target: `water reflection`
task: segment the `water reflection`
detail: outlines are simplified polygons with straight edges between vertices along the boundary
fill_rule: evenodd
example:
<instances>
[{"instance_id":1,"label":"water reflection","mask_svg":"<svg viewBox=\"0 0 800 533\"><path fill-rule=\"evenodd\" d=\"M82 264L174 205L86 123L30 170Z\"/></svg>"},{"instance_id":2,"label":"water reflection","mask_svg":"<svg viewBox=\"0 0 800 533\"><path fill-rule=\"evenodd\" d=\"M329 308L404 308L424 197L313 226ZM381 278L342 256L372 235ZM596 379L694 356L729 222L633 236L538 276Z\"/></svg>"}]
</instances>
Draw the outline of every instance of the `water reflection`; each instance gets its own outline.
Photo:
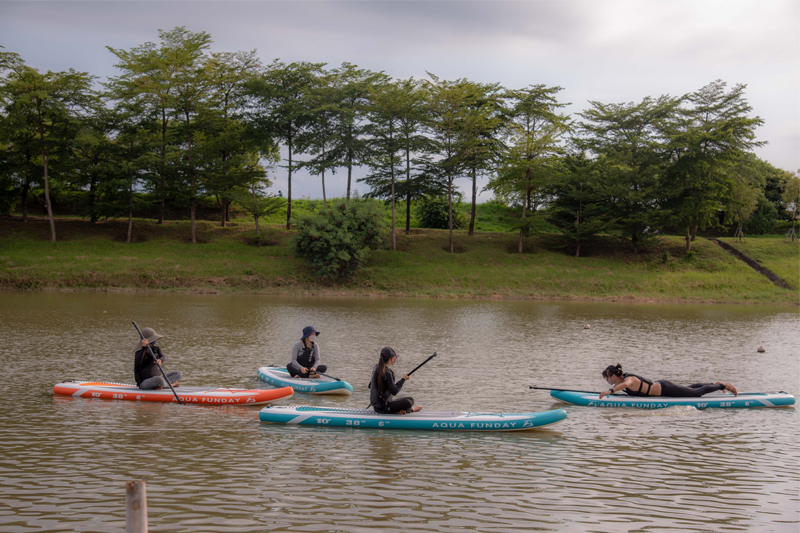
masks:
<instances>
[{"instance_id":1,"label":"water reflection","mask_svg":"<svg viewBox=\"0 0 800 533\"><path fill-rule=\"evenodd\" d=\"M284 364L304 325L315 324L329 373L347 379L355 388L352 398L297 396L282 403L364 408L369 403L367 383L381 346L392 345L402 355L397 370L405 373L436 350L440 355L414 375L403 391L431 410L529 411L562 408L544 392L527 389L532 384L594 390L604 385L599 370L616 362L648 376L685 383L722 378L746 390L800 390L798 314L795 308L414 300L332 300L246 296L143 295L5 292L0 299L0 328L5 334L0 361L29 387L16 396L4 395L0 434L0 531L118 531L124 526L124 480L147 479L151 531L521 531L624 531L650 529L796 531L800 517L800 456L795 409L725 411L677 407L658 411L569 409L569 419L549 429L513 434L429 433L341 428L300 428L258 423L256 408L182 406L52 397L52 384L63 379L96 377L127 382L132 379L132 318L167 335L161 344L171 367L183 370L186 384L268 388L254 376L259 365ZM767 354L754 353L763 344Z\"/></svg>"}]
</instances>

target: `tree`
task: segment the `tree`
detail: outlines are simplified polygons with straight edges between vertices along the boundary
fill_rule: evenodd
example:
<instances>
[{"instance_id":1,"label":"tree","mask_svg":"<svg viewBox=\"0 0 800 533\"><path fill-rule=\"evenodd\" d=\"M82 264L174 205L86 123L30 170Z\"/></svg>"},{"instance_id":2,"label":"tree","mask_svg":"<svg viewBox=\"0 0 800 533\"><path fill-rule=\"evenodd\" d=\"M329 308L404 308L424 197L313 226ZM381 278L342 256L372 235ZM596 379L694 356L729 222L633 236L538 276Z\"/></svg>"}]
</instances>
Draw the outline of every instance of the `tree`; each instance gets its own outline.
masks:
<instances>
[{"instance_id":1,"label":"tree","mask_svg":"<svg viewBox=\"0 0 800 533\"><path fill-rule=\"evenodd\" d=\"M31 142L41 156L45 201L51 233L51 242L57 241L50 192L51 181L50 170L51 156L65 155L70 149L79 129L82 116L87 110L95 106L96 99L90 88L94 77L86 73L73 70L41 73L37 70L24 64L18 55L9 56L6 52L2 59L8 71L0 87L0 99L4 104L4 115L13 127L28 130Z\"/></svg>"},{"instance_id":2,"label":"tree","mask_svg":"<svg viewBox=\"0 0 800 533\"><path fill-rule=\"evenodd\" d=\"M730 212L732 221L736 227L733 239L744 240L743 226L756 209L760 199L763 195L764 180L758 171L759 160L752 154L745 154L731 166L729 172L730 186L723 198L723 203L725 210Z\"/></svg>"},{"instance_id":3,"label":"tree","mask_svg":"<svg viewBox=\"0 0 800 533\"><path fill-rule=\"evenodd\" d=\"M662 96L657 99L646 97L640 103L606 104L590 100L591 108L579 114L585 121L580 123L579 134L572 140L579 149L604 158L608 196L606 205L609 218L617 219L624 235L629 237L635 253L641 241L648 235L643 231L649 226L656 226L665 220L665 214L662 210L663 178L666 169L665 162L666 139L663 133L667 123L672 117L681 100L667 96Z\"/></svg>"},{"instance_id":4,"label":"tree","mask_svg":"<svg viewBox=\"0 0 800 533\"><path fill-rule=\"evenodd\" d=\"M432 165L427 158L432 149L432 144L422 131L425 108L425 98L418 82L411 78L405 80L387 81L372 88L367 112L370 122L364 129L369 138L369 150L367 160L371 172L359 181L367 183L371 189L367 197L384 199L392 203L406 199L406 233L410 234L411 209L412 201L432 196L443 196L447 189L435 175L424 170ZM392 147L396 147L396 156L387 160L385 152ZM386 126L388 116L394 117L391 135Z\"/></svg>"},{"instance_id":5,"label":"tree","mask_svg":"<svg viewBox=\"0 0 800 533\"><path fill-rule=\"evenodd\" d=\"M306 92L317 73L321 71L324 63L295 62L288 65L275 60L261 77L248 83L249 94L251 98L251 114L250 119L254 127L265 135L269 135L277 141L285 144L288 150L288 180L286 228L291 228L291 218L292 196L291 184L293 168L293 155L297 138L306 128L310 119L305 102Z\"/></svg>"},{"instance_id":6,"label":"tree","mask_svg":"<svg viewBox=\"0 0 800 533\"><path fill-rule=\"evenodd\" d=\"M249 126L246 120L248 105L247 82L261 74L263 68L254 50L249 52L221 53L212 53L208 64L209 86L211 91L209 105L213 112L209 116L209 123L206 129L208 149L215 153L219 161L207 178L206 189L217 197L221 210L221 223L223 228L230 219L230 204L232 200L232 191L238 187L243 187L251 181L248 170L252 168L252 154L262 150L271 151L271 141L269 133Z\"/></svg>"},{"instance_id":7,"label":"tree","mask_svg":"<svg viewBox=\"0 0 800 533\"><path fill-rule=\"evenodd\" d=\"M544 85L534 85L521 90L506 91L505 98L511 102L506 127L507 142L496 177L489 182L487 188L506 197L518 198L522 205L522 215L518 245L518 252L523 254L523 236L527 233L530 222L526 218L532 207L533 196L541 196L549 189L554 176L554 168L562 151L562 136L570 130L569 118L558 111L569 104L558 103L556 96L562 87L548 87Z\"/></svg>"},{"instance_id":8,"label":"tree","mask_svg":"<svg viewBox=\"0 0 800 533\"><path fill-rule=\"evenodd\" d=\"M302 166L309 169L310 173L321 176L323 203L327 208L327 201L325 185L325 175L327 169L335 174L338 163L335 156L331 151L341 118L339 107L339 99L341 95L340 85L341 81L334 72L320 72L306 88L304 101L308 118L306 128L297 138L298 149L313 156L310 160L303 162Z\"/></svg>"},{"instance_id":9,"label":"tree","mask_svg":"<svg viewBox=\"0 0 800 533\"><path fill-rule=\"evenodd\" d=\"M274 214L284 208L285 200L265 192L272 182L268 179L260 162L263 158L259 153L250 158L250 166L262 170L256 178L256 171L252 174L254 178L249 185L249 192L246 188L240 187L232 190L230 194L234 201L254 217L256 234L259 235L259 218ZM275 150L266 156L274 165L279 159L279 153Z\"/></svg>"},{"instance_id":10,"label":"tree","mask_svg":"<svg viewBox=\"0 0 800 533\"><path fill-rule=\"evenodd\" d=\"M795 229L796 220L800 214L800 169L793 174L789 174L785 183L784 190L782 198L786 206L786 211L790 214L792 222L792 229L787 233L787 237L791 237L791 241L797 240Z\"/></svg>"},{"instance_id":11,"label":"tree","mask_svg":"<svg viewBox=\"0 0 800 533\"><path fill-rule=\"evenodd\" d=\"M764 122L759 117L751 118L747 116L752 109L744 98L745 85L738 84L726 93L726 82L718 80L683 98L690 106L677 109L677 119L666 129L669 140L671 190L673 216L677 223L686 228L686 252L691 251L691 242L699 227L704 227L712 223L727 190L732 186L728 169L743 153L764 144L755 140L755 129Z\"/></svg>"},{"instance_id":12,"label":"tree","mask_svg":"<svg viewBox=\"0 0 800 533\"><path fill-rule=\"evenodd\" d=\"M548 209L548 213L564 239L576 246L575 257L579 257L582 245L597 240L599 235L615 229L616 220L609 218L608 211L605 206L607 195L603 185L605 159L588 160L583 153L567 155L563 161L563 171L549 186L554 200Z\"/></svg>"},{"instance_id":13,"label":"tree","mask_svg":"<svg viewBox=\"0 0 800 533\"><path fill-rule=\"evenodd\" d=\"M475 95L470 89L467 80L446 81L428 73L432 80L426 82L426 123L436 155L439 159L432 162L428 171L431 175L438 176L447 184L449 221L449 252L454 253L453 227L452 218L453 182L466 169L467 155L470 145L466 142L470 132L478 129L476 124L483 115L478 113L469 114L469 106L473 104Z\"/></svg>"},{"instance_id":14,"label":"tree","mask_svg":"<svg viewBox=\"0 0 800 533\"><path fill-rule=\"evenodd\" d=\"M169 145L181 141L171 139L169 135L173 120L185 120L185 115L176 109L180 104L186 109L188 93L187 81L191 71L195 68L195 75L199 62L210 45L211 41L210 35L205 32L194 33L188 31L183 27L177 27L169 31L159 30L160 46L149 41L128 51L106 47L120 60L115 66L122 71L120 76L110 78L109 88L114 99L120 100L143 96L160 118L160 156L159 181L156 186L159 196L159 222L163 224L167 192L167 178L172 166L168 160ZM182 85L182 96L178 94L178 85Z\"/></svg>"},{"instance_id":15,"label":"tree","mask_svg":"<svg viewBox=\"0 0 800 533\"><path fill-rule=\"evenodd\" d=\"M386 75L361 69L351 63L344 63L338 68L333 70L332 74L338 93L334 98L336 109L336 120L333 125L333 134L330 140L330 144L328 158L337 166L345 167L347 171L347 179L346 200L350 199L353 166L362 162L366 156L368 151L367 142L364 137L364 120L369 100L371 88L376 84L384 83L389 79Z\"/></svg>"}]
</instances>

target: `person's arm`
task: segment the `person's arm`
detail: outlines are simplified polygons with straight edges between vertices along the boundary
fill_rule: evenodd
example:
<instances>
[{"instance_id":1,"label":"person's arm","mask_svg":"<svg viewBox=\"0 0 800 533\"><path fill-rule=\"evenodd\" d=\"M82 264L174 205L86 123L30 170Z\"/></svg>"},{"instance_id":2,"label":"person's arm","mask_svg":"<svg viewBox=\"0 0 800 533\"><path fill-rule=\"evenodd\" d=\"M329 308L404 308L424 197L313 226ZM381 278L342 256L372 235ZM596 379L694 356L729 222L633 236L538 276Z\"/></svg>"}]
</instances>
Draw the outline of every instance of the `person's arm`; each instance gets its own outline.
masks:
<instances>
[{"instance_id":1,"label":"person's arm","mask_svg":"<svg viewBox=\"0 0 800 533\"><path fill-rule=\"evenodd\" d=\"M295 344L291 351L291 360L290 365L295 368L298 372L302 372L303 367L298 363L297 359L299 355L298 344Z\"/></svg>"},{"instance_id":2,"label":"person's arm","mask_svg":"<svg viewBox=\"0 0 800 533\"><path fill-rule=\"evenodd\" d=\"M312 365L312 370L317 370L315 369L319 366L320 360L320 351L319 344L315 342L314 345L314 359Z\"/></svg>"},{"instance_id":3,"label":"person's arm","mask_svg":"<svg viewBox=\"0 0 800 533\"><path fill-rule=\"evenodd\" d=\"M401 378L400 380L395 383L394 380L394 376L393 372L387 371L385 375L385 380L387 388L394 397L401 391L402 387L405 382L405 378Z\"/></svg>"},{"instance_id":4,"label":"person's arm","mask_svg":"<svg viewBox=\"0 0 800 533\"><path fill-rule=\"evenodd\" d=\"M612 394L616 392L633 386L633 377L628 377L620 383L613 386L606 390L601 392L599 397L601 400L604 396Z\"/></svg>"},{"instance_id":5,"label":"person's arm","mask_svg":"<svg viewBox=\"0 0 800 533\"><path fill-rule=\"evenodd\" d=\"M161 350L160 347L154 345L150 345L153 350L154 354L156 357L156 363L158 364L162 364L166 361L166 357Z\"/></svg>"}]
</instances>

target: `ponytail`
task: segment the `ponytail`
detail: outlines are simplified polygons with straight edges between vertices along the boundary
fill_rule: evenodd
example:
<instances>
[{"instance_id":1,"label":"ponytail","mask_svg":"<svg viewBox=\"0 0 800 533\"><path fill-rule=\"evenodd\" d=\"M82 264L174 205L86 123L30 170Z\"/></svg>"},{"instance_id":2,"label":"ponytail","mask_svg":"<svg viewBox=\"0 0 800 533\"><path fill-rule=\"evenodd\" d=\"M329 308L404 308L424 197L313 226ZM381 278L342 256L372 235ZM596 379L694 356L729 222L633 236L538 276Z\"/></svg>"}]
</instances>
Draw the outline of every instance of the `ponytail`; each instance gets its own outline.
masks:
<instances>
[{"instance_id":1,"label":"ponytail","mask_svg":"<svg viewBox=\"0 0 800 533\"><path fill-rule=\"evenodd\" d=\"M379 394L383 395L383 385L386 368L386 363L394 357L398 357L396 351L390 347L384 347L381 351L379 361L376 370L376 385Z\"/></svg>"},{"instance_id":2,"label":"ponytail","mask_svg":"<svg viewBox=\"0 0 800 533\"><path fill-rule=\"evenodd\" d=\"M606 368L602 373L603 379L613 375L621 377L623 374L622 365L618 363L617 365L611 365Z\"/></svg>"}]
</instances>

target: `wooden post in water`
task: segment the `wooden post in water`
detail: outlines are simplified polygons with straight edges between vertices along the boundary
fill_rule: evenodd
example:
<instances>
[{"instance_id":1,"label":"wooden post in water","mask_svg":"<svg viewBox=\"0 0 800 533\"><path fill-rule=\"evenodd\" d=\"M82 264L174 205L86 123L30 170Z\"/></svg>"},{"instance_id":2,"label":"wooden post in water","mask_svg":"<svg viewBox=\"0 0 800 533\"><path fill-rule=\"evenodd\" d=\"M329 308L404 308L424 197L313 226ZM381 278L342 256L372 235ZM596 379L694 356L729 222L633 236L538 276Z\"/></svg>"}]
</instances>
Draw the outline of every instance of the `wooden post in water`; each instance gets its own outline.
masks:
<instances>
[{"instance_id":1,"label":"wooden post in water","mask_svg":"<svg viewBox=\"0 0 800 533\"><path fill-rule=\"evenodd\" d=\"M145 481L127 481L126 486L126 533L148 533L147 516L147 509Z\"/></svg>"}]
</instances>

